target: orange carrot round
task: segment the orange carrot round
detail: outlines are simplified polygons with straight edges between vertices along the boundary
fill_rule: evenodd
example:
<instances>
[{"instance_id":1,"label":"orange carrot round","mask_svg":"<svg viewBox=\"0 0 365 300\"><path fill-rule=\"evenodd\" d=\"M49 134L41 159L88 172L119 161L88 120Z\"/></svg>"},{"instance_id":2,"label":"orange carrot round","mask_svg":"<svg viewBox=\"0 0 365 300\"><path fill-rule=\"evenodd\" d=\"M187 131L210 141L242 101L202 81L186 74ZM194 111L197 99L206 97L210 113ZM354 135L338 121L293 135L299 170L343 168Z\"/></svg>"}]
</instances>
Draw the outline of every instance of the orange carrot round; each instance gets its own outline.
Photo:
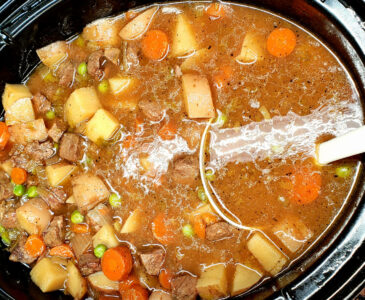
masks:
<instances>
[{"instance_id":1,"label":"orange carrot round","mask_svg":"<svg viewBox=\"0 0 365 300\"><path fill-rule=\"evenodd\" d=\"M291 177L291 181L293 186L293 190L292 199L295 203L300 204L308 204L312 202L318 198L321 188L322 183L322 179L320 174L314 170L309 168L303 168L295 172Z\"/></svg>"},{"instance_id":2,"label":"orange carrot round","mask_svg":"<svg viewBox=\"0 0 365 300\"><path fill-rule=\"evenodd\" d=\"M162 287L168 290L172 289L171 288L171 279L172 281L173 274L170 270L166 269L162 269L160 273L158 278L160 283Z\"/></svg>"},{"instance_id":3,"label":"orange carrot round","mask_svg":"<svg viewBox=\"0 0 365 300\"><path fill-rule=\"evenodd\" d=\"M65 244L61 244L63 245L56 246L49 250L51 251L48 253L52 256L58 256L67 258L71 258L74 257L72 250L69 245Z\"/></svg>"},{"instance_id":4,"label":"orange carrot round","mask_svg":"<svg viewBox=\"0 0 365 300\"><path fill-rule=\"evenodd\" d=\"M132 274L131 274L124 280L119 283L119 290L120 294L121 294L129 289L134 285L136 285L140 284L140 282L136 275Z\"/></svg>"},{"instance_id":5,"label":"orange carrot round","mask_svg":"<svg viewBox=\"0 0 365 300\"><path fill-rule=\"evenodd\" d=\"M9 133L7 125L3 122L0 122L0 150L3 150L6 146L8 142L10 137L10 133Z\"/></svg>"},{"instance_id":6,"label":"orange carrot round","mask_svg":"<svg viewBox=\"0 0 365 300\"><path fill-rule=\"evenodd\" d=\"M268 37L267 42L267 48L268 52L274 56L279 57L285 57L292 53L296 45L296 38L295 34L291 29L285 28L277 28L272 31Z\"/></svg>"},{"instance_id":7,"label":"orange carrot round","mask_svg":"<svg viewBox=\"0 0 365 300\"><path fill-rule=\"evenodd\" d=\"M141 46L142 52L147 58L154 60L160 60L165 57L166 53L167 53L169 48L169 44L167 34L160 30L151 30L146 33L141 42Z\"/></svg>"},{"instance_id":8,"label":"orange carrot round","mask_svg":"<svg viewBox=\"0 0 365 300\"><path fill-rule=\"evenodd\" d=\"M132 286L127 290L122 293L122 299L125 300L148 300L148 296L149 297L147 289L138 284L139 285L134 285Z\"/></svg>"},{"instance_id":9,"label":"orange carrot round","mask_svg":"<svg viewBox=\"0 0 365 300\"><path fill-rule=\"evenodd\" d=\"M24 246L25 251L27 252L29 256L35 257L39 257L45 250L46 247L45 244L40 236L33 234L35 235L31 235L28 237Z\"/></svg>"},{"instance_id":10,"label":"orange carrot round","mask_svg":"<svg viewBox=\"0 0 365 300\"><path fill-rule=\"evenodd\" d=\"M176 123L172 120L170 120L170 121L164 124L160 129L158 133L159 136L164 140L170 140L174 139L177 131Z\"/></svg>"},{"instance_id":11,"label":"orange carrot round","mask_svg":"<svg viewBox=\"0 0 365 300\"><path fill-rule=\"evenodd\" d=\"M205 239L206 227L206 226L201 216L199 215L198 215L194 217L193 222L193 227L194 231L199 238L204 239Z\"/></svg>"},{"instance_id":12,"label":"orange carrot round","mask_svg":"<svg viewBox=\"0 0 365 300\"><path fill-rule=\"evenodd\" d=\"M14 183L19 185L25 183L25 182L27 178L27 173L24 169L15 167L15 168L12 169L11 174L11 178Z\"/></svg>"},{"instance_id":13,"label":"orange carrot round","mask_svg":"<svg viewBox=\"0 0 365 300\"><path fill-rule=\"evenodd\" d=\"M155 238L161 243L165 245L170 244L174 241L174 231L172 225L166 217L165 215L161 213L161 214L157 215L153 221L152 224L152 231Z\"/></svg>"},{"instance_id":14,"label":"orange carrot round","mask_svg":"<svg viewBox=\"0 0 365 300\"><path fill-rule=\"evenodd\" d=\"M127 247L119 246L120 247L111 248L107 250L104 254L102 258L101 263L102 270L105 276L111 280L115 281L119 281L125 279L132 270L133 262L132 256L130 251Z\"/></svg>"},{"instance_id":15,"label":"orange carrot round","mask_svg":"<svg viewBox=\"0 0 365 300\"><path fill-rule=\"evenodd\" d=\"M80 234L84 233L88 233L90 230L88 225L86 224L72 224L71 227L71 231L75 233L80 233Z\"/></svg>"},{"instance_id":16,"label":"orange carrot round","mask_svg":"<svg viewBox=\"0 0 365 300\"><path fill-rule=\"evenodd\" d=\"M225 10L224 6L219 3L212 3L206 10L207 15L211 18L214 19L219 19L224 17L225 15Z\"/></svg>"}]
</instances>

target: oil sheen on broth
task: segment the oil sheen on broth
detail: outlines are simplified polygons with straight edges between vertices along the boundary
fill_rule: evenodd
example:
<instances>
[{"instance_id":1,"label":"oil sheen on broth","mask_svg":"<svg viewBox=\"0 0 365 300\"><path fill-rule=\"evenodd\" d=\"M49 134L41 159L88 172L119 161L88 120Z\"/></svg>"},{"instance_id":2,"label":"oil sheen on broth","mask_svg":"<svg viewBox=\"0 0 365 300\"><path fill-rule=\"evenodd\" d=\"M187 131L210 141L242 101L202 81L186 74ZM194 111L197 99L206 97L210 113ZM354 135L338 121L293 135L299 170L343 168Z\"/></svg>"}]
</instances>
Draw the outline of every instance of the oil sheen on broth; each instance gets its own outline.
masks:
<instances>
[{"instance_id":1,"label":"oil sheen on broth","mask_svg":"<svg viewBox=\"0 0 365 300\"><path fill-rule=\"evenodd\" d=\"M255 8L221 3L188 2L156 6L139 37L125 27L151 8L147 7L88 25L81 34L62 46L67 54L53 64L48 61L52 51L40 56L42 62L26 83L32 95L43 94L50 102L57 119L67 122L67 132L81 137L79 158L71 162L59 152L41 163L35 163L32 170L37 187L47 189L51 186L46 166L67 163L78 167L59 187L69 197L76 197L75 188L81 175L87 173L102 179L107 190L121 197L121 204L115 205L106 198L102 201L110 212L109 224L119 244L108 248L125 245L132 249L134 262L132 271L139 279L139 285L150 290L163 290L181 300L183 293L177 282L185 271L199 278L185 299L195 299L197 291L201 298L215 299L244 292L265 279L278 273L303 254L325 231L341 210L353 186L359 162L353 158L322 166L316 165L313 158L316 143L347 132L362 125L363 119L359 96L347 71L330 50L311 34L280 17ZM191 117L196 111L190 111L183 95L196 88L186 83L190 78L198 78L198 89L208 83L216 120L212 127L206 153L206 166L211 186L226 206L244 225L259 228L261 232L240 231L221 221L209 205L200 180L198 160L202 132L211 116L208 102L199 118ZM73 124L65 111L70 96L76 89L93 87L102 107L118 125L113 135L105 139L93 138L99 127L90 127L95 111L81 121ZM73 236L78 235L70 214L77 208L86 217L84 221L94 239L100 228L89 214L95 205L85 211L76 199L53 213L65 216L67 227L63 243L72 245ZM160 270L152 276L141 260L141 255L155 248L164 250L164 262L160 269L167 269L173 274L172 287L164 287L158 277ZM118 288L107 289L92 282L89 275L83 274L91 283L92 297L118 293ZM15 162L17 142L12 138L2 163L9 159ZM80 255L95 253L93 244L69 259L81 270ZM43 118L48 129L52 127L56 120L36 110L36 119ZM136 211L142 216L133 220L133 230L124 230L127 218ZM281 49L280 39L295 41L293 50ZM268 41L273 32L280 35L271 46ZM199 90L197 98L206 100L206 93ZM72 81L66 81L67 69L72 71ZM104 132L109 125L102 121L100 130ZM7 123L10 119L9 109L5 106ZM24 198L12 201L19 207ZM164 229L156 229L158 221L163 223ZM110 49L119 49L113 57ZM49 257L49 245L44 254ZM9 125L17 126L19 119ZM183 30L176 34L179 25Z\"/></svg>"}]
</instances>

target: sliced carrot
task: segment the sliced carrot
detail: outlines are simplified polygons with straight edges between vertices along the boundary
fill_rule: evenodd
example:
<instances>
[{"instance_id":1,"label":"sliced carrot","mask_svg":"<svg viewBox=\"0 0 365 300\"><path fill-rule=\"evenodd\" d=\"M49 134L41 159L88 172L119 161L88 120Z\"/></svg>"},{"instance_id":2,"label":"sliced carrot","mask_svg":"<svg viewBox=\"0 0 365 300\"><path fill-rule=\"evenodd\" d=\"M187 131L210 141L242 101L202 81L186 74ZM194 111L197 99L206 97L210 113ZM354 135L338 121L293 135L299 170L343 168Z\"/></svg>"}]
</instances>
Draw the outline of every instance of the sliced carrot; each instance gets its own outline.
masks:
<instances>
[{"instance_id":1,"label":"sliced carrot","mask_svg":"<svg viewBox=\"0 0 365 300\"><path fill-rule=\"evenodd\" d=\"M24 245L24 248L28 255L34 257L38 257L45 251L46 247L44 242L41 236L37 235L33 234L35 235L30 235L27 239Z\"/></svg>"},{"instance_id":2,"label":"sliced carrot","mask_svg":"<svg viewBox=\"0 0 365 300\"><path fill-rule=\"evenodd\" d=\"M129 149L135 146L136 144L136 140L135 136L130 135L132 136L127 136L123 141L123 148L128 149Z\"/></svg>"},{"instance_id":3,"label":"sliced carrot","mask_svg":"<svg viewBox=\"0 0 365 300\"><path fill-rule=\"evenodd\" d=\"M158 278L160 283L162 287L168 290L172 289L171 288L171 279L172 281L173 274L170 270L166 269L162 269L160 273Z\"/></svg>"},{"instance_id":4,"label":"sliced carrot","mask_svg":"<svg viewBox=\"0 0 365 300\"><path fill-rule=\"evenodd\" d=\"M141 119L137 117L135 121L135 129L136 133L141 133L143 130L143 123Z\"/></svg>"},{"instance_id":5,"label":"sliced carrot","mask_svg":"<svg viewBox=\"0 0 365 300\"><path fill-rule=\"evenodd\" d=\"M27 173L24 169L16 167L12 169L11 174L11 178L14 183L19 185L25 183L25 182L27 178Z\"/></svg>"},{"instance_id":6,"label":"sliced carrot","mask_svg":"<svg viewBox=\"0 0 365 300\"><path fill-rule=\"evenodd\" d=\"M291 177L291 182L293 186L292 195L292 199L295 203L300 204L308 204L312 202L318 198L321 189L322 181L321 175L316 170L309 168L305 167L296 171Z\"/></svg>"},{"instance_id":7,"label":"sliced carrot","mask_svg":"<svg viewBox=\"0 0 365 300\"><path fill-rule=\"evenodd\" d=\"M75 233L88 233L90 230L88 225L86 224L72 224L71 227L71 231Z\"/></svg>"},{"instance_id":8,"label":"sliced carrot","mask_svg":"<svg viewBox=\"0 0 365 300\"><path fill-rule=\"evenodd\" d=\"M199 215L198 215L194 217L193 221L193 225L194 231L199 238L204 239L205 239L206 229L206 225L203 220L201 216Z\"/></svg>"},{"instance_id":9,"label":"sliced carrot","mask_svg":"<svg viewBox=\"0 0 365 300\"><path fill-rule=\"evenodd\" d=\"M136 275L132 274L131 274L124 280L119 283L119 290L120 294L121 294L132 287L133 285L137 285L141 283L140 282Z\"/></svg>"},{"instance_id":10,"label":"sliced carrot","mask_svg":"<svg viewBox=\"0 0 365 300\"><path fill-rule=\"evenodd\" d=\"M164 140L170 140L174 139L177 131L177 127L175 122L172 120L170 120L162 126L158 132L158 135Z\"/></svg>"},{"instance_id":11,"label":"sliced carrot","mask_svg":"<svg viewBox=\"0 0 365 300\"><path fill-rule=\"evenodd\" d=\"M292 53L296 45L296 38L295 34L291 29L285 28L277 28L272 31L268 37L267 42L267 48L268 52L274 56L279 57L285 57Z\"/></svg>"},{"instance_id":12,"label":"sliced carrot","mask_svg":"<svg viewBox=\"0 0 365 300\"><path fill-rule=\"evenodd\" d=\"M8 126L3 122L0 122L0 150L3 150L6 146L9 140L10 136L10 134L8 130Z\"/></svg>"},{"instance_id":13,"label":"sliced carrot","mask_svg":"<svg viewBox=\"0 0 365 300\"><path fill-rule=\"evenodd\" d=\"M125 300L148 300L148 296L149 297L147 289L138 284L139 285L134 285L132 286L127 290L122 293L122 299Z\"/></svg>"},{"instance_id":14,"label":"sliced carrot","mask_svg":"<svg viewBox=\"0 0 365 300\"><path fill-rule=\"evenodd\" d=\"M207 15L211 18L214 19L219 19L224 17L225 15L225 9L224 5L221 4L216 2L217 3L212 3L206 10Z\"/></svg>"},{"instance_id":15,"label":"sliced carrot","mask_svg":"<svg viewBox=\"0 0 365 300\"><path fill-rule=\"evenodd\" d=\"M228 83L232 76L233 72L233 70L231 66L229 65L224 65L226 66L222 66L219 70L218 73L213 76L213 81L215 85L219 88L222 88Z\"/></svg>"},{"instance_id":16,"label":"sliced carrot","mask_svg":"<svg viewBox=\"0 0 365 300\"><path fill-rule=\"evenodd\" d=\"M215 215L211 213L208 212L206 213L201 214L201 217L205 224L206 225L210 225L215 223L218 222L218 217Z\"/></svg>"},{"instance_id":17,"label":"sliced carrot","mask_svg":"<svg viewBox=\"0 0 365 300\"><path fill-rule=\"evenodd\" d=\"M161 213L156 216L152 223L152 231L155 238L161 243L165 245L170 244L174 241L174 234L175 232L172 225L171 221L165 215Z\"/></svg>"},{"instance_id":18,"label":"sliced carrot","mask_svg":"<svg viewBox=\"0 0 365 300\"><path fill-rule=\"evenodd\" d=\"M115 281L119 281L125 279L132 270L133 262L132 256L130 251L127 247L121 246L116 247L108 249L104 254L102 258L101 263L102 270L105 276L111 280Z\"/></svg>"},{"instance_id":19,"label":"sliced carrot","mask_svg":"<svg viewBox=\"0 0 365 300\"><path fill-rule=\"evenodd\" d=\"M166 33L160 30L151 30L146 33L141 42L141 46L142 52L147 58L154 60L160 60L164 58L168 51L169 47L168 37L167 37Z\"/></svg>"},{"instance_id":20,"label":"sliced carrot","mask_svg":"<svg viewBox=\"0 0 365 300\"><path fill-rule=\"evenodd\" d=\"M74 257L73 251L72 250L69 245L65 244L61 244L63 245L56 246L50 249L50 250L49 254L52 256L58 256L67 258L71 258Z\"/></svg>"}]
</instances>

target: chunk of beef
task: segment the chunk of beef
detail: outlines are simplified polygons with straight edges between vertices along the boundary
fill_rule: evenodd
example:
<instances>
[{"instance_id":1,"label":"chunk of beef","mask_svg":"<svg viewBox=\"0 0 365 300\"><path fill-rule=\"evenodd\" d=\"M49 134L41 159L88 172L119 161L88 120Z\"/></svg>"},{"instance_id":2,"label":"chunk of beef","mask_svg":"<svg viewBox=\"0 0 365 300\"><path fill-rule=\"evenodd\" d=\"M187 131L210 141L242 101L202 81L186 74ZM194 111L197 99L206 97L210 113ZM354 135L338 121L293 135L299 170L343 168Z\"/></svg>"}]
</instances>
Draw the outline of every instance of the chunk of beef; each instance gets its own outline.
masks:
<instances>
[{"instance_id":1,"label":"chunk of beef","mask_svg":"<svg viewBox=\"0 0 365 300\"><path fill-rule=\"evenodd\" d=\"M74 78L76 70L74 66L70 61L66 61L60 65L57 71L57 74L59 78L59 85L66 87L71 87L74 80Z\"/></svg>"},{"instance_id":2,"label":"chunk of beef","mask_svg":"<svg viewBox=\"0 0 365 300\"><path fill-rule=\"evenodd\" d=\"M103 50L98 50L92 53L91 53L88 59L88 65L87 70L88 68L88 74L95 78L99 80L103 78L104 74L104 68L105 58Z\"/></svg>"},{"instance_id":3,"label":"chunk of beef","mask_svg":"<svg viewBox=\"0 0 365 300\"><path fill-rule=\"evenodd\" d=\"M141 110L143 113L149 120L157 122L157 121L161 120L164 114L164 111L160 104L154 101L153 101L145 99L140 101L139 101L138 105Z\"/></svg>"},{"instance_id":4,"label":"chunk of beef","mask_svg":"<svg viewBox=\"0 0 365 300\"><path fill-rule=\"evenodd\" d=\"M4 171L0 170L0 201L2 201L9 198L13 195L13 189L11 184L10 179Z\"/></svg>"},{"instance_id":5,"label":"chunk of beef","mask_svg":"<svg viewBox=\"0 0 365 300\"><path fill-rule=\"evenodd\" d=\"M60 157L72 162L75 162L81 159L81 139L79 135L72 133L65 133L61 139L60 144L59 151L59 155Z\"/></svg>"},{"instance_id":6,"label":"chunk of beef","mask_svg":"<svg viewBox=\"0 0 365 300\"><path fill-rule=\"evenodd\" d=\"M54 122L51 127L48 131L48 135L51 137L54 142L58 143L64 132L66 131L67 127L66 123L62 120L57 118Z\"/></svg>"},{"instance_id":7,"label":"chunk of beef","mask_svg":"<svg viewBox=\"0 0 365 300\"><path fill-rule=\"evenodd\" d=\"M37 257L30 256L27 252L24 247L25 243L26 243L27 237L26 235L23 235L19 237L18 242L16 246L11 253L10 257L9 255L9 260L16 262L19 262L29 264L33 263L37 258Z\"/></svg>"},{"instance_id":8,"label":"chunk of beef","mask_svg":"<svg viewBox=\"0 0 365 300\"><path fill-rule=\"evenodd\" d=\"M156 290L149 296L149 300L172 300L172 298L171 294L168 293L163 291L157 290Z\"/></svg>"},{"instance_id":9,"label":"chunk of beef","mask_svg":"<svg viewBox=\"0 0 365 300\"><path fill-rule=\"evenodd\" d=\"M184 274L176 277L171 280L172 294L173 298L179 300L192 300L196 298L197 294L196 286L197 282L197 278L192 276L188 274Z\"/></svg>"},{"instance_id":10,"label":"chunk of beef","mask_svg":"<svg viewBox=\"0 0 365 300\"><path fill-rule=\"evenodd\" d=\"M48 190L48 189L39 188L38 191L40 197L48 204L52 211L57 212L58 212L62 211L65 206L65 202L67 199L67 195L62 188L52 188Z\"/></svg>"},{"instance_id":11,"label":"chunk of beef","mask_svg":"<svg viewBox=\"0 0 365 300\"><path fill-rule=\"evenodd\" d=\"M124 58L124 66L128 71L131 67L135 66L138 66L139 64L138 51L138 46L135 44L127 44L125 53Z\"/></svg>"},{"instance_id":12,"label":"chunk of beef","mask_svg":"<svg viewBox=\"0 0 365 300\"><path fill-rule=\"evenodd\" d=\"M188 121L183 123L180 133L183 139L185 139L190 149L195 149L199 146L204 129L204 125L199 123L195 121L190 120Z\"/></svg>"},{"instance_id":13,"label":"chunk of beef","mask_svg":"<svg viewBox=\"0 0 365 300\"><path fill-rule=\"evenodd\" d=\"M163 249L159 248L148 252L140 254L140 258L143 265L145 267L146 271L149 275L158 275L164 263L165 257L165 253Z\"/></svg>"},{"instance_id":14,"label":"chunk of beef","mask_svg":"<svg viewBox=\"0 0 365 300\"><path fill-rule=\"evenodd\" d=\"M119 61L121 53L121 50L117 48L108 48L104 50L104 56L111 62L116 65L119 65Z\"/></svg>"},{"instance_id":15,"label":"chunk of beef","mask_svg":"<svg viewBox=\"0 0 365 300\"><path fill-rule=\"evenodd\" d=\"M219 222L207 226L206 229L206 239L210 241L214 241L221 240L223 239L232 237L234 232L234 227L231 225L225 222Z\"/></svg>"},{"instance_id":16,"label":"chunk of beef","mask_svg":"<svg viewBox=\"0 0 365 300\"><path fill-rule=\"evenodd\" d=\"M38 161L42 161L47 159L51 157L55 154L55 152L53 148L53 144L49 141L42 143L38 143L40 142L36 141L26 145L25 150L25 151L31 158L32 159Z\"/></svg>"},{"instance_id":17,"label":"chunk of beef","mask_svg":"<svg viewBox=\"0 0 365 300\"><path fill-rule=\"evenodd\" d=\"M175 161L173 166L172 177L175 182L180 184L189 185L193 184L199 173L199 163L197 158L192 156L186 156L181 158L180 158Z\"/></svg>"},{"instance_id":18,"label":"chunk of beef","mask_svg":"<svg viewBox=\"0 0 365 300\"><path fill-rule=\"evenodd\" d=\"M48 227L44 234L44 241L47 246L52 247L58 246L64 243L65 235L65 224L64 217L62 216L55 216Z\"/></svg>"},{"instance_id":19,"label":"chunk of beef","mask_svg":"<svg viewBox=\"0 0 365 300\"><path fill-rule=\"evenodd\" d=\"M102 226L106 224L110 224L112 221L112 216L113 214L110 208L103 204L98 204L97 206L88 212L86 218L89 225L96 231L100 230Z\"/></svg>"},{"instance_id":20,"label":"chunk of beef","mask_svg":"<svg viewBox=\"0 0 365 300\"><path fill-rule=\"evenodd\" d=\"M9 200L11 201L2 201L0 205L0 223L3 227L8 228L16 228L17 226L16 208L20 205L16 204L14 200Z\"/></svg>"},{"instance_id":21,"label":"chunk of beef","mask_svg":"<svg viewBox=\"0 0 365 300\"><path fill-rule=\"evenodd\" d=\"M101 271L101 268L100 259L99 259L92 254L90 253L81 254L78 260L78 264L80 271L83 276L87 276L96 272Z\"/></svg>"},{"instance_id":22,"label":"chunk of beef","mask_svg":"<svg viewBox=\"0 0 365 300\"><path fill-rule=\"evenodd\" d=\"M35 94L32 100L33 100L33 105L35 109L35 111L39 114L44 114L50 110L51 108L51 103L43 94L39 93Z\"/></svg>"}]
</instances>

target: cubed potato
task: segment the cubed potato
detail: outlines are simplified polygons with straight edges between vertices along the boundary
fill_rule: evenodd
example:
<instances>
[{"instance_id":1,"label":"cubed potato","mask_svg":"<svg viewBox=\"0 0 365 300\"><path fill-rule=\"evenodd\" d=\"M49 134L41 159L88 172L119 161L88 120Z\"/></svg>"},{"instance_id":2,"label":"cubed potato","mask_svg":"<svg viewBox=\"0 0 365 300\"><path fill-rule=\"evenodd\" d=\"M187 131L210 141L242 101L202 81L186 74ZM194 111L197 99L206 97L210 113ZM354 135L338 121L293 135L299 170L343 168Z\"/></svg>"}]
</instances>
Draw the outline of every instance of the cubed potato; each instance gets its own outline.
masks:
<instances>
[{"instance_id":1,"label":"cubed potato","mask_svg":"<svg viewBox=\"0 0 365 300\"><path fill-rule=\"evenodd\" d=\"M116 18L104 18L95 21L85 27L82 34L83 38L87 40L94 45L101 48L110 47L120 47L121 40L118 34L121 28L120 20Z\"/></svg>"},{"instance_id":2,"label":"cubed potato","mask_svg":"<svg viewBox=\"0 0 365 300\"><path fill-rule=\"evenodd\" d=\"M250 239L247 243L247 246L249 250L253 255L260 263L266 271L274 275L281 271L281 270L288 261L286 256L273 244L266 238L261 234L256 232Z\"/></svg>"},{"instance_id":3,"label":"cubed potato","mask_svg":"<svg viewBox=\"0 0 365 300\"><path fill-rule=\"evenodd\" d=\"M198 66L201 66L209 62L209 51L206 47L202 49L198 50L192 55L186 58L183 62L180 67L182 72L186 72L194 70L196 70Z\"/></svg>"},{"instance_id":4,"label":"cubed potato","mask_svg":"<svg viewBox=\"0 0 365 300\"><path fill-rule=\"evenodd\" d=\"M236 60L241 63L253 63L259 61L260 61L264 58L265 50L265 44L266 46L265 40L263 36L255 32L247 32L244 38L240 54L236 57Z\"/></svg>"},{"instance_id":5,"label":"cubed potato","mask_svg":"<svg viewBox=\"0 0 365 300\"><path fill-rule=\"evenodd\" d=\"M19 123L9 127L10 139L13 142L19 144L24 144L29 143L35 141L43 141L48 138L48 133L43 119L37 119L37 120L25 123Z\"/></svg>"},{"instance_id":6,"label":"cubed potato","mask_svg":"<svg viewBox=\"0 0 365 300\"><path fill-rule=\"evenodd\" d=\"M184 14L178 14L176 17L176 23L175 28L173 34L172 41L171 56L176 57L184 56L193 52L194 51L198 50L198 45L196 40L195 35L187 18Z\"/></svg>"},{"instance_id":7,"label":"cubed potato","mask_svg":"<svg viewBox=\"0 0 365 300\"><path fill-rule=\"evenodd\" d=\"M118 95L129 90L135 86L137 80L134 78L130 76L116 76L109 79L109 84L111 91L114 95Z\"/></svg>"},{"instance_id":8,"label":"cubed potato","mask_svg":"<svg viewBox=\"0 0 365 300\"><path fill-rule=\"evenodd\" d=\"M88 280L91 285L95 290L103 292L109 292L118 291L119 287L119 282L117 281L112 281L105 276L102 271L99 271L88 276Z\"/></svg>"},{"instance_id":9,"label":"cubed potato","mask_svg":"<svg viewBox=\"0 0 365 300\"><path fill-rule=\"evenodd\" d=\"M29 90L28 87L22 84L6 84L5 87L2 97L2 102L4 110L7 111L10 107L12 104L21 99L27 98L28 99L32 98L32 95Z\"/></svg>"},{"instance_id":10,"label":"cubed potato","mask_svg":"<svg viewBox=\"0 0 365 300\"><path fill-rule=\"evenodd\" d=\"M98 244L103 244L109 248L111 248L115 247L119 245L119 242L116 236L116 234L114 228L111 224L105 224L93 237L93 247L95 248Z\"/></svg>"},{"instance_id":11,"label":"cubed potato","mask_svg":"<svg viewBox=\"0 0 365 300\"><path fill-rule=\"evenodd\" d=\"M158 6L148 9L140 14L123 27L119 34L122 39L127 40L132 40L137 38L147 31L148 28L152 21L152 20L158 9Z\"/></svg>"},{"instance_id":12,"label":"cubed potato","mask_svg":"<svg viewBox=\"0 0 365 300\"><path fill-rule=\"evenodd\" d=\"M182 82L184 98L185 108L190 119L191 118L211 118L215 116L215 109L213 103L210 87L207 79L205 76L189 74L184 74L182 77Z\"/></svg>"},{"instance_id":13,"label":"cubed potato","mask_svg":"<svg viewBox=\"0 0 365 300\"><path fill-rule=\"evenodd\" d=\"M67 265L67 270L66 289L69 294L76 300L81 299L83 298L87 291L87 284L86 279L81 276L80 272L76 266L75 266L70 260Z\"/></svg>"},{"instance_id":14,"label":"cubed potato","mask_svg":"<svg viewBox=\"0 0 365 300\"><path fill-rule=\"evenodd\" d=\"M40 288L42 292L49 292L58 290L64 288L64 283L67 277L67 271L58 264L53 263L50 258L45 257L38 261L31 271L30 274L32 281Z\"/></svg>"},{"instance_id":15,"label":"cubed potato","mask_svg":"<svg viewBox=\"0 0 365 300\"><path fill-rule=\"evenodd\" d=\"M94 87L86 87L80 88L72 92L67 101L65 105L65 115L68 122L71 127L74 127L80 123L90 118L94 115L97 110L101 108L101 105Z\"/></svg>"},{"instance_id":16,"label":"cubed potato","mask_svg":"<svg viewBox=\"0 0 365 300\"><path fill-rule=\"evenodd\" d=\"M13 164L11 160L10 159L5 161L0 164L0 168L10 176L13 168Z\"/></svg>"},{"instance_id":17,"label":"cubed potato","mask_svg":"<svg viewBox=\"0 0 365 300\"><path fill-rule=\"evenodd\" d=\"M112 114L107 111L103 109L99 109L91 119L87 122L85 134L89 139L96 143L99 143L106 140L110 139L115 132L119 126L119 122Z\"/></svg>"},{"instance_id":18,"label":"cubed potato","mask_svg":"<svg viewBox=\"0 0 365 300\"><path fill-rule=\"evenodd\" d=\"M272 230L274 234L278 237L287 249L293 253L300 249L304 244L306 242L313 236L313 232L297 217L292 215L286 217L277 224Z\"/></svg>"},{"instance_id":19,"label":"cubed potato","mask_svg":"<svg viewBox=\"0 0 365 300\"><path fill-rule=\"evenodd\" d=\"M81 211L87 211L93 208L100 203L104 201L108 198L110 194L107 188L103 182L100 178L94 175L88 174L82 174L76 178L72 181L73 191L73 195L76 203L78 207Z\"/></svg>"},{"instance_id":20,"label":"cubed potato","mask_svg":"<svg viewBox=\"0 0 365 300\"><path fill-rule=\"evenodd\" d=\"M227 280L225 264L221 264L216 264L206 268L202 272L200 278L198 279L196 288L201 298L210 300L213 299L218 299L227 296Z\"/></svg>"},{"instance_id":21,"label":"cubed potato","mask_svg":"<svg viewBox=\"0 0 365 300\"><path fill-rule=\"evenodd\" d=\"M35 51L43 64L51 68L54 66L56 66L66 59L68 55L68 47L66 42L64 41L57 41Z\"/></svg>"},{"instance_id":22,"label":"cubed potato","mask_svg":"<svg viewBox=\"0 0 365 300\"><path fill-rule=\"evenodd\" d=\"M64 184L70 177L71 175L77 168L76 166L62 163L57 163L59 164L50 165L46 167L46 173L48 180L49 184L54 187Z\"/></svg>"},{"instance_id":23,"label":"cubed potato","mask_svg":"<svg viewBox=\"0 0 365 300\"><path fill-rule=\"evenodd\" d=\"M7 126L20 123L24 123L32 121L36 120L35 119L35 115L31 99L29 98L24 98L18 100L11 105L7 110L5 114L5 118Z\"/></svg>"},{"instance_id":24,"label":"cubed potato","mask_svg":"<svg viewBox=\"0 0 365 300\"><path fill-rule=\"evenodd\" d=\"M16 210L16 215L19 226L23 229L30 234L41 234L48 226L50 222L51 218L51 214L48 206L45 201L39 198L34 198L29 200L17 209Z\"/></svg>"},{"instance_id":25,"label":"cubed potato","mask_svg":"<svg viewBox=\"0 0 365 300\"><path fill-rule=\"evenodd\" d=\"M237 264L236 267L234 275L232 284L231 293L233 295L237 295L247 290L254 285L261 279L262 275L261 273L247 266L239 264Z\"/></svg>"},{"instance_id":26,"label":"cubed potato","mask_svg":"<svg viewBox=\"0 0 365 300\"><path fill-rule=\"evenodd\" d=\"M141 209L137 208L132 212L126 220L120 232L121 233L131 233L136 231L141 227L143 219L143 213Z\"/></svg>"}]
</instances>

